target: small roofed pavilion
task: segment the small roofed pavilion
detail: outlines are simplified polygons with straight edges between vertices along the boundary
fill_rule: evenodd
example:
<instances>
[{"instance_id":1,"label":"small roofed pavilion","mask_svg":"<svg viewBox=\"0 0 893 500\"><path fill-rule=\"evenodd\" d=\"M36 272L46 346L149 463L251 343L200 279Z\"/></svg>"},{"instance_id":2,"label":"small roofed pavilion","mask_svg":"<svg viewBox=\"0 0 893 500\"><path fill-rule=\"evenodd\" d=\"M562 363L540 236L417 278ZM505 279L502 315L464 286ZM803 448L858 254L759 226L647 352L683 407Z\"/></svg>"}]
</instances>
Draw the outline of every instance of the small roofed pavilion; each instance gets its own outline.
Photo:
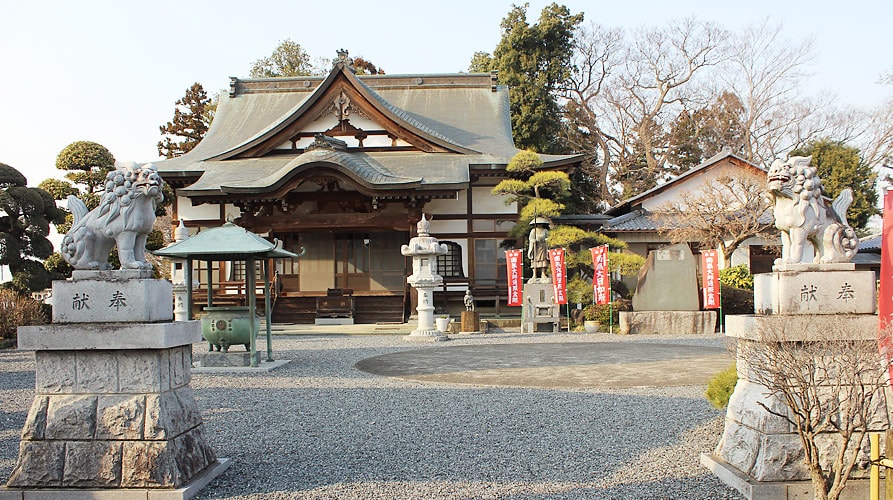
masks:
<instances>
[{"instance_id":1,"label":"small roofed pavilion","mask_svg":"<svg viewBox=\"0 0 893 500\"><path fill-rule=\"evenodd\" d=\"M250 345L251 367L256 366L256 328L253 320L256 316L256 279L253 271L256 259L261 259L263 264L265 311L267 348L267 361L272 361L270 287L268 264L271 258L297 258L299 255L281 248L279 241L271 242L229 221L221 226L203 231L188 238L152 252L156 255L176 259L185 259L185 280L188 285L192 283L192 260L219 261L246 261L246 285L249 315L251 315L250 328ZM191 314L193 306L192 287L187 285L187 311ZM208 272L208 307L212 306L211 282L212 274Z\"/></svg>"}]
</instances>

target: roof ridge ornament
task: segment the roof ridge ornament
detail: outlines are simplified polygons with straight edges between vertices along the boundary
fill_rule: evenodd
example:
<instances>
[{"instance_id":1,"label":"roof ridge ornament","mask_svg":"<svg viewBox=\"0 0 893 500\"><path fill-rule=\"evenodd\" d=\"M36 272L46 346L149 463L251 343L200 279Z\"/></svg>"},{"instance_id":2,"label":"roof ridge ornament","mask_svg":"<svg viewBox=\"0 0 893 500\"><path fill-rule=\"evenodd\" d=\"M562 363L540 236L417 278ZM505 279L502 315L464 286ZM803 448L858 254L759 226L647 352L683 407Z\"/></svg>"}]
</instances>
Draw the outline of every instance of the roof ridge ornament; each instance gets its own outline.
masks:
<instances>
[{"instance_id":1,"label":"roof ridge ornament","mask_svg":"<svg viewBox=\"0 0 893 500\"><path fill-rule=\"evenodd\" d=\"M316 133L314 140L306 149L308 151L315 149L325 149L332 150L347 151L347 143L343 140L328 136L323 133Z\"/></svg>"},{"instance_id":2,"label":"roof ridge ornament","mask_svg":"<svg viewBox=\"0 0 893 500\"><path fill-rule=\"evenodd\" d=\"M333 63L333 67L335 67L339 64L341 64L346 68L353 73L356 73L356 70L353 65L353 60L349 56L349 51L345 49L338 49L336 52L337 56Z\"/></svg>"}]
</instances>

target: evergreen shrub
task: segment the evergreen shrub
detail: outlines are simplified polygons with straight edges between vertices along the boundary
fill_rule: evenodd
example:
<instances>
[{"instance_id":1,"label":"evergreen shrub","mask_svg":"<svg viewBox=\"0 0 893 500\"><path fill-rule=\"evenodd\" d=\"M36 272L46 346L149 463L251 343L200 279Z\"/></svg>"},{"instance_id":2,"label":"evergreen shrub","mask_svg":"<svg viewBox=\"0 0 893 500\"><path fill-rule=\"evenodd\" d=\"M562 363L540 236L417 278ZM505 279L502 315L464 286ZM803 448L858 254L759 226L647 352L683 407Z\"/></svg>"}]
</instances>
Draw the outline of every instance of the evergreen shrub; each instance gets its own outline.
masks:
<instances>
[{"instance_id":1,"label":"evergreen shrub","mask_svg":"<svg viewBox=\"0 0 893 500\"><path fill-rule=\"evenodd\" d=\"M726 408L733 392L738 379L736 368L734 362L731 366L717 374L709 380L705 395L711 405L718 409Z\"/></svg>"}]
</instances>

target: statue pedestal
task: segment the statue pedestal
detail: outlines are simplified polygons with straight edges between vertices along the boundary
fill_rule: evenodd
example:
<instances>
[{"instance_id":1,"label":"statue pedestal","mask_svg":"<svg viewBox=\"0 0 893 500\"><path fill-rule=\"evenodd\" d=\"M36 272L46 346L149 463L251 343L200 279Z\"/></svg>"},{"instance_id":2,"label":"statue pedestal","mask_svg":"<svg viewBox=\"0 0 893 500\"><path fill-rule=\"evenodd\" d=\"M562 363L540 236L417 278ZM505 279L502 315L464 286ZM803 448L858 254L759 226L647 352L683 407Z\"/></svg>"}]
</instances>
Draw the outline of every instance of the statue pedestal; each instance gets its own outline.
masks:
<instances>
[{"instance_id":1,"label":"statue pedestal","mask_svg":"<svg viewBox=\"0 0 893 500\"><path fill-rule=\"evenodd\" d=\"M766 408L782 414L788 411L785 404L760 383L759 373L765 362L756 352L781 342L787 352L802 352L804 342L812 340L853 340L868 343L871 349L876 349L878 320L874 310L875 298L873 273L838 270L799 270L762 274L755 277L756 310L773 313L727 316L726 321L727 336L736 338L738 382L728 404L724 434L714 453L702 455L701 462L729 486L736 489L749 499L791 498L795 492L811 492L810 477L803 460L803 450L797 432L787 420L769 412ZM879 432L889 428L888 413L881 394L868 431ZM850 479L847 488L852 495L862 487ZM853 314L854 310L864 310L866 303L872 306L870 313ZM833 380L828 383L828 391L834 390Z\"/></svg>"},{"instance_id":2,"label":"statue pedestal","mask_svg":"<svg viewBox=\"0 0 893 500\"><path fill-rule=\"evenodd\" d=\"M560 315L559 306L554 303L554 293L552 283L529 283L524 286L523 298L524 310L522 321L522 334L525 324L527 333L534 333L539 331L539 325L544 325L551 324L551 332L558 332L560 329Z\"/></svg>"},{"instance_id":3,"label":"statue pedestal","mask_svg":"<svg viewBox=\"0 0 893 500\"><path fill-rule=\"evenodd\" d=\"M461 324L460 333L480 333L480 314L476 311L461 311Z\"/></svg>"},{"instance_id":4,"label":"statue pedestal","mask_svg":"<svg viewBox=\"0 0 893 500\"><path fill-rule=\"evenodd\" d=\"M206 439L202 419L190 385L193 343L201 341L199 322L115 323L80 322L18 328L19 350L35 350L35 396L22 432L18 461L2 494L24 497L34 493L43 498L69 498L87 495L110 495L116 498L146 498L158 493L191 494L224 471L230 461L218 460ZM94 285L89 298L122 290L145 290L159 285L122 282ZM146 306L129 294L127 305L137 311L160 311L160 304ZM76 281L54 284L54 296L58 289L83 292L84 288ZM144 298L166 303L168 314L172 316L170 283L167 295ZM104 318L110 311L98 311L101 307L115 308L101 300L92 303L97 317ZM56 295L62 318L66 313L66 295ZM79 312L94 311L93 307Z\"/></svg>"},{"instance_id":5,"label":"statue pedestal","mask_svg":"<svg viewBox=\"0 0 893 500\"><path fill-rule=\"evenodd\" d=\"M412 341L433 342L448 341L449 337L439 330L435 328L434 319L433 293L434 287L415 281L410 282L417 289L419 300L419 305L417 306L418 320L417 328L413 330L410 334L403 337L404 340Z\"/></svg>"}]
</instances>

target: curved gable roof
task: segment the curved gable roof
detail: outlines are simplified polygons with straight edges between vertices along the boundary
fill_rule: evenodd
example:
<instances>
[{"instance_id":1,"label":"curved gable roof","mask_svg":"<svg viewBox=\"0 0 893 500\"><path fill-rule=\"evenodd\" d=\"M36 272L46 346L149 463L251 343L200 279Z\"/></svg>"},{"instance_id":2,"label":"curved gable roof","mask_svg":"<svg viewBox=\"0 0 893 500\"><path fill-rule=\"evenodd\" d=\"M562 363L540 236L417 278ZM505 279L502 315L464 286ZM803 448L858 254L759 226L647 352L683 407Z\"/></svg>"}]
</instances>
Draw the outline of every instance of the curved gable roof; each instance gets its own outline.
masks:
<instances>
[{"instance_id":1,"label":"curved gable roof","mask_svg":"<svg viewBox=\"0 0 893 500\"><path fill-rule=\"evenodd\" d=\"M394 124L396 129L404 129L450 152L473 154L477 152L461 145L432 130L408 114L388 102L359 80L344 63L338 62L322 83L290 113L268 127L247 141L208 159L215 160L228 159L262 146L266 142L271 141L278 134L299 120L327 95L338 81L344 81L374 108ZM276 146L268 146L268 150Z\"/></svg>"}]
</instances>

